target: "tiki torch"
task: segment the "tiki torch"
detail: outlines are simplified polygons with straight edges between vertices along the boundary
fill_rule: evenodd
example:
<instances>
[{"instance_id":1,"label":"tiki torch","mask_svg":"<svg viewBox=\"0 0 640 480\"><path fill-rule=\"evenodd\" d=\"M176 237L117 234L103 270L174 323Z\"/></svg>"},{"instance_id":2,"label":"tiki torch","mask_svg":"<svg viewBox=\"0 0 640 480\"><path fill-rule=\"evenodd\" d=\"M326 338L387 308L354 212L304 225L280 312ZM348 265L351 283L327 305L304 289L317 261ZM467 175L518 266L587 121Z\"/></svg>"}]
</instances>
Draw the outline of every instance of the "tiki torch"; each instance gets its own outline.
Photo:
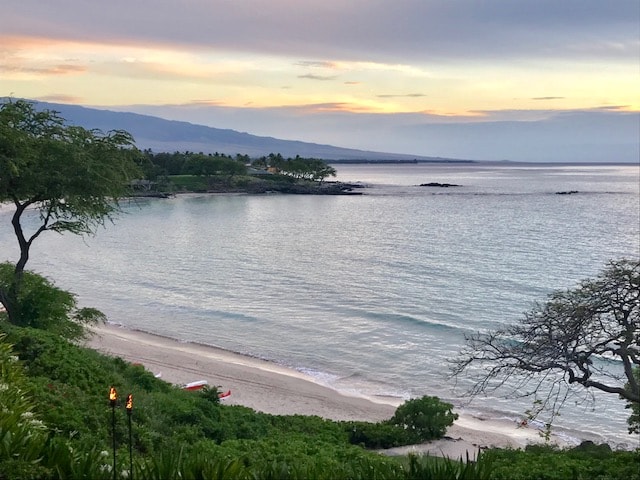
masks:
<instances>
[{"instance_id":1,"label":"tiki torch","mask_svg":"<svg viewBox=\"0 0 640 480\"><path fill-rule=\"evenodd\" d=\"M126 408L128 419L129 443L129 453L130 461L129 478L132 479L133 477L132 451L132 418L133 402L133 398L132 394L128 394L125 406Z\"/></svg>"},{"instance_id":2,"label":"tiki torch","mask_svg":"<svg viewBox=\"0 0 640 480\"><path fill-rule=\"evenodd\" d=\"M111 386L109 393L109 398L112 410L112 431L113 453L113 479L116 480L117 475L116 474L116 436L115 427L116 423L115 416L115 410L117 399L117 392L115 388Z\"/></svg>"}]
</instances>

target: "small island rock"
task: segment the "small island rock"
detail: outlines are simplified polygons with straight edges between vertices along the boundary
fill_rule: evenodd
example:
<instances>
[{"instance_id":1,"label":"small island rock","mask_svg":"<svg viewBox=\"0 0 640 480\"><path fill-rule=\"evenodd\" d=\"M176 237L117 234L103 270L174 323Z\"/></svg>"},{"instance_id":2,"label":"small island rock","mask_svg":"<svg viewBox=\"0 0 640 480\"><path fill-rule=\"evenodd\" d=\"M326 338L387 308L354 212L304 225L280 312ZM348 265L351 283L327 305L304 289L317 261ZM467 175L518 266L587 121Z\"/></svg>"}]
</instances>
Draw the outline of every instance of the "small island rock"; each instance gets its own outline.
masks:
<instances>
[{"instance_id":1,"label":"small island rock","mask_svg":"<svg viewBox=\"0 0 640 480\"><path fill-rule=\"evenodd\" d=\"M441 183L435 182L431 182L429 183L424 183L419 185L422 187L437 187L444 188L453 187L457 187L462 186L457 184Z\"/></svg>"}]
</instances>

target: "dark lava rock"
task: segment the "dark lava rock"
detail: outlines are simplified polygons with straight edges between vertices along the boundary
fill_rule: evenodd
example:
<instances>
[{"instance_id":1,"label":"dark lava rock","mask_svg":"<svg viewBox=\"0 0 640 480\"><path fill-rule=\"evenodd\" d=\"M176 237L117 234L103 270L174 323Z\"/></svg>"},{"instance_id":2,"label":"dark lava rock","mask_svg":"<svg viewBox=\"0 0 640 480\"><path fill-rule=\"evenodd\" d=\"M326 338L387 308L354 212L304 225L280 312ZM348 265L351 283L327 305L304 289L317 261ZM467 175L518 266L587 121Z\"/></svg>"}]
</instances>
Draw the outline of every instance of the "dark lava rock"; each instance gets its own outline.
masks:
<instances>
[{"instance_id":1,"label":"dark lava rock","mask_svg":"<svg viewBox=\"0 0 640 480\"><path fill-rule=\"evenodd\" d=\"M419 185L422 187L435 187L444 188L453 187L457 187L462 186L457 184L441 183L435 182L431 182L429 183L424 183Z\"/></svg>"}]
</instances>

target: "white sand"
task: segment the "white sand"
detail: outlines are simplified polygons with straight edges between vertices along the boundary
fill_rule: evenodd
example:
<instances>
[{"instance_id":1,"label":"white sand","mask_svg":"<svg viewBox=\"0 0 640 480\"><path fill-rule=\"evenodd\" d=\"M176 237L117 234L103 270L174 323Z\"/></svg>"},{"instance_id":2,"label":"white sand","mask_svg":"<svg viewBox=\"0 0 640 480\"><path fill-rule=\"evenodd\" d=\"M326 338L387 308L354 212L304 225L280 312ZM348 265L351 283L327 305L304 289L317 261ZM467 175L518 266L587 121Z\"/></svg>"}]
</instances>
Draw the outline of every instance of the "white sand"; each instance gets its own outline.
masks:
<instances>
[{"instance_id":1,"label":"white sand","mask_svg":"<svg viewBox=\"0 0 640 480\"><path fill-rule=\"evenodd\" d=\"M109 325L93 327L94 334L87 340L87 346L108 354L120 357L133 363L139 363L168 382L180 385L205 379L209 385L218 386L221 391L231 390L231 395L224 399L224 403L242 405L263 412L281 415L299 414L314 415L333 420L363 420L376 422L390 418L401 401L387 398L374 399L345 395L315 382L313 378L297 371L269 362L212 347L177 341L163 337ZM482 420L469 415L461 414L459 419L448 429L444 439L424 444L387 450L388 454L403 454L407 452L426 453L454 458L467 457L474 458L479 449L490 447L506 447L521 448L531 443L539 443L543 440L536 429L520 427L511 421ZM563 441L554 437L553 442L564 446Z\"/></svg>"}]
</instances>

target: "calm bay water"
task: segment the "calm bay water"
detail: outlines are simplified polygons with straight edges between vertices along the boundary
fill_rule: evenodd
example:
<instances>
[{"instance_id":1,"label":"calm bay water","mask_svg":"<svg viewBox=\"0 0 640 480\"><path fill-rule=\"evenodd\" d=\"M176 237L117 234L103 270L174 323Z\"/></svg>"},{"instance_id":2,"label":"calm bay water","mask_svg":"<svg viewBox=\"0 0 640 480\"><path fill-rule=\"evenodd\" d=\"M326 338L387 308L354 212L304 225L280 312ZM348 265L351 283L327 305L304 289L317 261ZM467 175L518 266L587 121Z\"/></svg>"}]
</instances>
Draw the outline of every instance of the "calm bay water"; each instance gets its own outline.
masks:
<instances>
[{"instance_id":1,"label":"calm bay water","mask_svg":"<svg viewBox=\"0 0 640 480\"><path fill-rule=\"evenodd\" d=\"M367 184L362 196L181 196L173 199L136 201L125 206L126 214L91 238L83 239L47 233L34 244L30 268L55 280L58 285L76 293L82 305L96 306L115 323L184 340L209 344L274 361L310 373L322 382L344 391L406 398L425 394L436 395L487 417L518 417L531 405L531 400L477 399L467 405L462 384L456 388L448 377L449 361L463 345L463 335L513 322L551 291L575 286L579 280L597 275L608 260L640 256L639 170L637 166L515 166L421 165L338 165L338 180ZM571 435L596 434L613 443L629 443L624 404L611 395L597 395L596 411L568 404L556 424ZM0 211L0 260L16 260L16 251L6 209ZM447 189L416 186L427 181L461 184ZM579 194L558 195L554 192L574 190Z\"/></svg>"}]
</instances>

